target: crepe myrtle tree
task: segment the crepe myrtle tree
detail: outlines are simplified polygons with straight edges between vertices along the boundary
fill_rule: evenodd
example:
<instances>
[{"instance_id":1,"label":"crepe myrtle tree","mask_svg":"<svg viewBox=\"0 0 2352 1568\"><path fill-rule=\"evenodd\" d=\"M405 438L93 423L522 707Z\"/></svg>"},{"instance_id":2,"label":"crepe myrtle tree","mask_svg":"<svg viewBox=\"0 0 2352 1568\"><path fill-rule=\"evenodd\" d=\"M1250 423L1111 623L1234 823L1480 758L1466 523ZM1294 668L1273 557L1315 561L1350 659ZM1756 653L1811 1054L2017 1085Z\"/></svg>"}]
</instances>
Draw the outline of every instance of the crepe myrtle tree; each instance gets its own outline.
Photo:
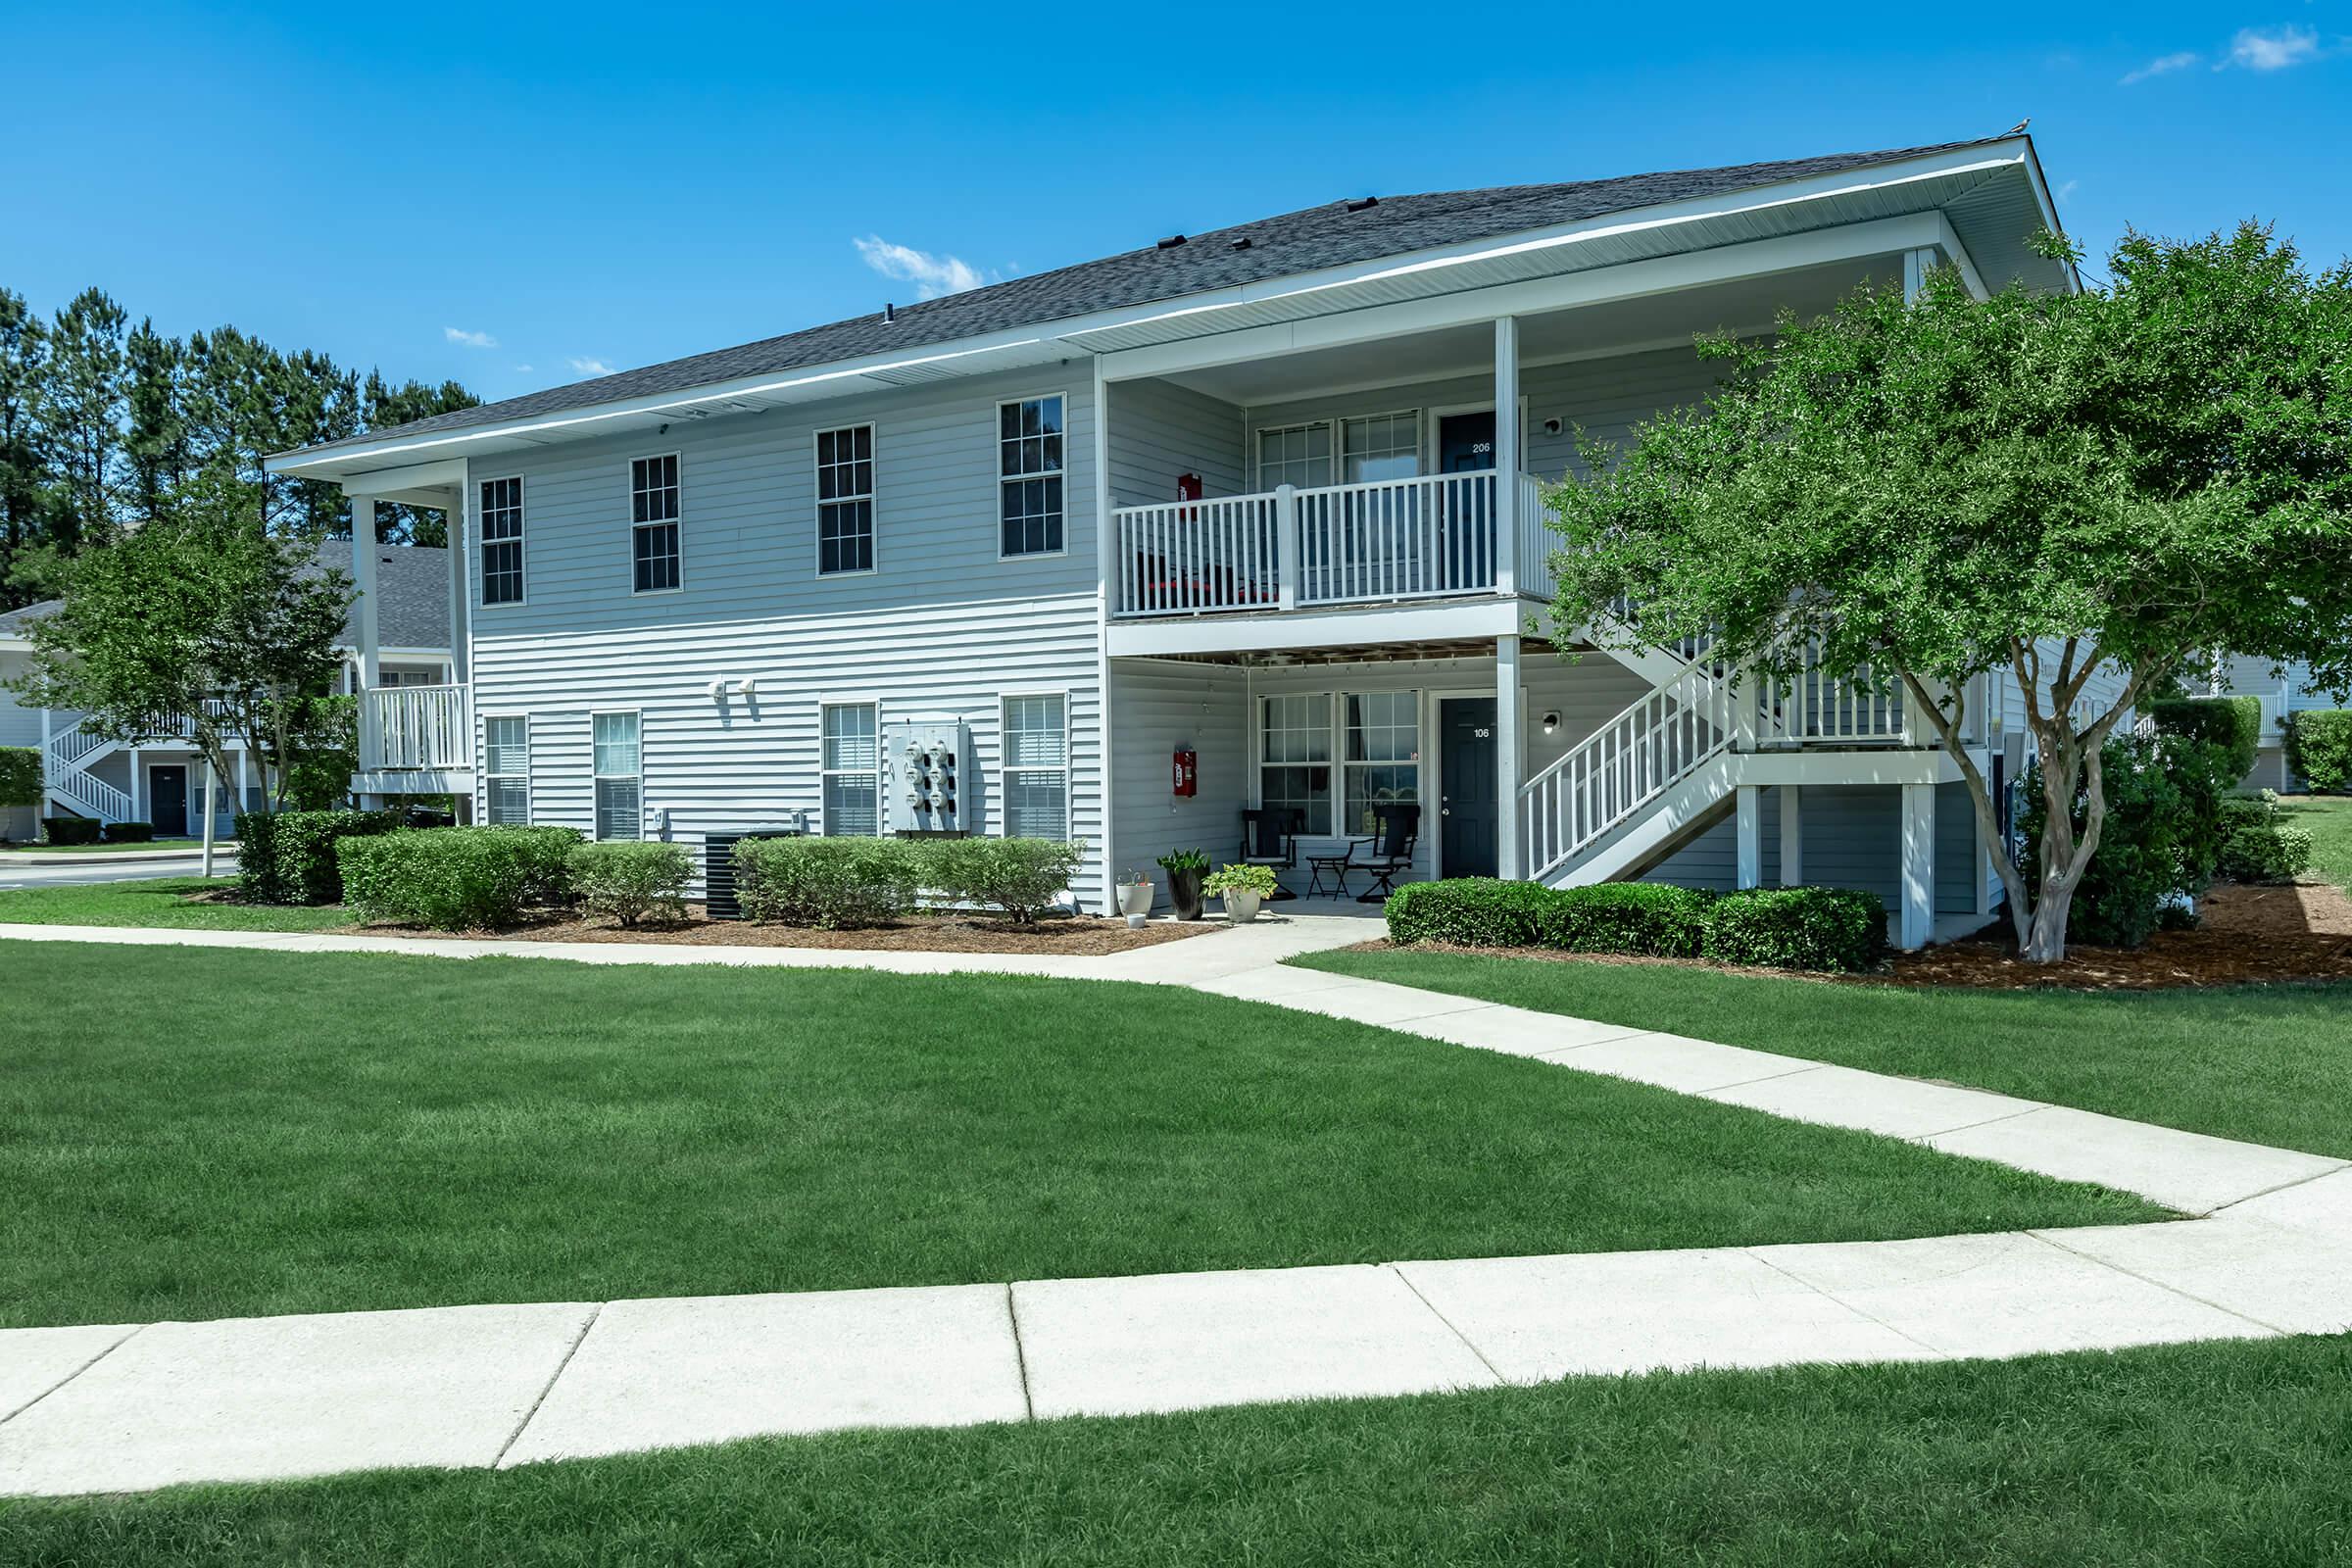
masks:
<instances>
[{"instance_id":1,"label":"crepe myrtle tree","mask_svg":"<svg viewBox=\"0 0 2352 1568\"><path fill-rule=\"evenodd\" d=\"M1784 318L1768 340L1701 339L1701 353L1727 362L1727 380L1710 401L1642 423L1620 448L1587 445L1582 469L1554 493L1561 522L1552 619L1563 632L1592 625L1604 646L1655 644L1711 632L1714 658L1752 668L1751 681L1788 680L1812 658L1828 670L1865 670L1893 690L1957 761L2005 888L2021 955L2037 962L2064 956L2069 912L2107 815L2101 749L2136 704L2204 647L2309 662L2320 685L2352 682L2352 266L2307 272L2292 246L2250 224L2184 243L2130 233L2110 258L2111 284L2089 291L2038 294L2020 285L1979 300L1952 270L1932 270L1914 299L1889 286L1862 289L1821 320ZM2045 826L2031 878L2000 840L1987 782L1967 750L1969 684L1982 675L1987 700L2013 685L2038 760ZM2068 241L2045 233L2035 244L2052 259L2078 260Z\"/></svg>"},{"instance_id":2,"label":"crepe myrtle tree","mask_svg":"<svg viewBox=\"0 0 2352 1568\"><path fill-rule=\"evenodd\" d=\"M339 644L353 590L345 573L318 565L316 540L266 535L253 522L258 504L249 484L227 479L198 484L161 515L74 560L60 611L25 626L33 649L26 672L10 685L41 706L82 710L84 726L104 739L136 744L184 734L220 779L235 777L227 747L233 738L261 767L274 808L282 808L301 760L343 743L349 720L330 697L340 668Z\"/></svg>"}]
</instances>

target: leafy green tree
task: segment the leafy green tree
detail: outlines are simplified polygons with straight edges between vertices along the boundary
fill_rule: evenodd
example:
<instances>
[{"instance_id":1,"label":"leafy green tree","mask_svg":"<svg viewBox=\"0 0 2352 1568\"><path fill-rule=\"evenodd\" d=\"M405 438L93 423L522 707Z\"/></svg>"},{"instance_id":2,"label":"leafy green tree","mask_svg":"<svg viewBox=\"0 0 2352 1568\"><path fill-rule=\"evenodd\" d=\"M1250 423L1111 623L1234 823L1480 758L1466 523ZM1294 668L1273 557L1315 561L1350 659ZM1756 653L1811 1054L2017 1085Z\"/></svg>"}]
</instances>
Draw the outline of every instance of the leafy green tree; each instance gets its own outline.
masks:
<instances>
[{"instance_id":1,"label":"leafy green tree","mask_svg":"<svg viewBox=\"0 0 2352 1568\"><path fill-rule=\"evenodd\" d=\"M2352 684L2352 263L2310 274L2291 246L2254 224L2185 243L2130 234L2111 259L2111 288L2052 296L2015 287L1980 302L1949 270L1931 274L1915 302L1888 287L1861 292L1818 322L1784 318L1771 341L1705 341L1732 370L1718 397L1643 424L1623 451L1590 450L1588 474L1557 491L1563 525L1553 618L1563 634L1593 622L1606 643L1657 643L1711 630L1719 656L1774 678L1793 676L1814 645L1824 667L1887 675L1958 763L2002 877L2021 954L2038 962L2063 956L2072 900L2099 845L2106 811L2103 750L2126 716L2201 646L2309 662L2323 685ZM1969 686L1981 676L1988 693L2013 684L2034 747L2043 818L2032 881L1999 842L1988 785L1965 745ZM1621 623L1601 612L1616 602L1639 607Z\"/></svg>"},{"instance_id":2,"label":"leafy green tree","mask_svg":"<svg viewBox=\"0 0 2352 1568\"><path fill-rule=\"evenodd\" d=\"M268 537L252 526L259 503L247 484L194 481L164 515L85 552L73 563L61 611L26 627L33 649L29 669L13 687L39 705L84 710L86 725L104 738L134 743L176 734L184 721L195 747L224 778L233 776L227 742L239 739L262 767L275 805L283 805L304 757L347 743L348 715L328 698L340 669L338 648L352 592L347 576L317 564L315 543Z\"/></svg>"},{"instance_id":3,"label":"leafy green tree","mask_svg":"<svg viewBox=\"0 0 2352 1568\"><path fill-rule=\"evenodd\" d=\"M103 539L115 521L115 499L123 448L125 312L100 289L85 289L58 313L49 330L49 366L41 383L40 417L59 488L55 543L70 554L85 539Z\"/></svg>"},{"instance_id":4,"label":"leafy green tree","mask_svg":"<svg viewBox=\"0 0 2352 1568\"><path fill-rule=\"evenodd\" d=\"M170 496L187 479L189 453L180 383L185 353L178 341L156 333L151 318L143 318L126 338L124 356L128 427L123 441L126 474L125 501L134 521L161 514Z\"/></svg>"},{"instance_id":5,"label":"leafy green tree","mask_svg":"<svg viewBox=\"0 0 2352 1568\"><path fill-rule=\"evenodd\" d=\"M47 469L39 430L40 390L47 368L47 333L22 294L0 287L0 608L15 609L40 597L26 553L42 544L46 529L45 482Z\"/></svg>"}]
</instances>

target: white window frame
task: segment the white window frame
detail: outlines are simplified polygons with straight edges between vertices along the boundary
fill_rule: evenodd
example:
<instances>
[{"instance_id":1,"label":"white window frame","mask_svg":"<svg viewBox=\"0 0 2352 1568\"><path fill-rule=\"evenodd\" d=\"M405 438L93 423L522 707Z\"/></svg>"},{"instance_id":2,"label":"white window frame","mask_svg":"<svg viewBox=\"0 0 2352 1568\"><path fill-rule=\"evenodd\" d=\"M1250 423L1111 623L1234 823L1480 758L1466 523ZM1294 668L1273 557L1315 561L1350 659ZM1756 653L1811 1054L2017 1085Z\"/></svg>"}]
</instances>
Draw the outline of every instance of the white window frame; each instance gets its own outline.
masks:
<instances>
[{"instance_id":1,"label":"white window frame","mask_svg":"<svg viewBox=\"0 0 2352 1568\"><path fill-rule=\"evenodd\" d=\"M535 803L532 781L531 760L533 743L531 718L527 712L486 712L480 715L483 727L482 740L483 783L481 798L483 822L489 825L532 825L535 817ZM490 724L503 721L520 722L523 729L523 772L491 772ZM523 801L523 821L517 824L500 824L493 820L496 783L517 779L521 782Z\"/></svg>"},{"instance_id":2,"label":"white window frame","mask_svg":"<svg viewBox=\"0 0 2352 1568\"><path fill-rule=\"evenodd\" d=\"M1250 435L1250 452L1253 488L1261 494L1268 489L1264 471L1263 437L1320 428L1329 434L1327 458L1331 476L1325 484L1337 484L1341 466L1340 437L1336 421L1330 418L1318 418L1253 427ZM1300 488L1322 488L1317 486L1301 486Z\"/></svg>"},{"instance_id":3,"label":"white window frame","mask_svg":"<svg viewBox=\"0 0 2352 1568\"><path fill-rule=\"evenodd\" d=\"M999 562L1023 562L1067 557L1070 545L1072 498L1074 492L1072 461L1073 445L1069 429L1070 401L1066 390L1046 390L999 400L994 411L991 425L992 472L996 475L998 505L991 514ZM1062 461L1060 468L1036 474L1007 475L1004 471L1003 413L1005 408L1055 399L1062 403ZM1004 552L1003 499L1005 486L1050 476L1061 480L1060 545L1053 550Z\"/></svg>"},{"instance_id":4,"label":"white window frame","mask_svg":"<svg viewBox=\"0 0 2352 1568\"><path fill-rule=\"evenodd\" d=\"M1000 837L1010 837L1010 782L1014 774L1060 773L1063 802L1061 843L1074 842L1074 771L1071 748L1071 704L1067 688L1041 688L999 693L997 793ZM1011 765L1009 707L1014 701L1052 699L1059 704L1061 761L1058 768Z\"/></svg>"},{"instance_id":5,"label":"white window frame","mask_svg":"<svg viewBox=\"0 0 2352 1568\"><path fill-rule=\"evenodd\" d=\"M818 756L817 835L823 837L835 836L828 818L827 784L833 777L855 776L862 770L855 768L835 768L827 765L826 741L826 716L832 710L863 708L872 713L874 760L869 775L874 789L874 837L887 837L888 798L887 759L884 755L882 705L878 697L865 695L820 697L817 706L816 739Z\"/></svg>"},{"instance_id":6,"label":"white window frame","mask_svg":"<svg viewBox=\"0 0 2352 1568\"><path fill-rule=\"evenodd\" d=\"M1366 832L1355 826L1348 808L1350 795L1348 778L1351 770L1408 766L1414 771L1414 804L1424 803L1428 787L1426 769L1428 743L1425 693L1419 688L1360 690L1341 689L1333 694L1336 766L1333 795L1336 837L1364 838ZM1350 760L1348 756L1348 704L1350 698L1401 698L1410 710L1413 737L1412 755L1402 761L1387 759Z\"/></svg>"},{"instance_id":7,"label":"white window frame","mask_svg":"<svg viewBox=\"0 0 2352 1568\"><path fill-rule=\"evenodd\" d=\"M654 597L684 592L684 544L683 515L684 466L682 453L673 451L632 456L626 460L623 473L626 502L624 515L628 520L627 567L632 597ZM640 588L637 584L637 537L646 530L664 526L673 529L675 541L676 583L664 588ZM638 465L666 461L676 465L675 483L658 488L672 491L676 510L670 518L639 522L635 519L636 499L640 492L636 479Z\"/></svg>"},{"instance_id":8,"label":"white window frame","mask_svg":"<svg viewBox=\"0 0 2352 1568\"><path fill-rule=\"evenodd\" d=\"M644 840L647 814L645 804L644 773L644 729L642 710L633 708L592 709L589 713L589 738L591 789L591 840L599 842L636 842ZM637 769L634 774L608 774L599 770L597 757L596 722L600 717L627 716L634 720L636 732ZM599 787L608 778L630 778L636 786L638 830L632 838L607 839L604 831L603 807Z\"/></svg>"},{"instance_id":9,"label":"white window frame","mask_svg":"<svg viewBox=\"0 0 2352 1568\"><path fill-rule=\"evenodd\" d=\"M1348 458L1347 428L1350 421L1410 416L1416 420L1417 437L1413 451L1419 477L1434 473L1433 432L1438 410L1427 405L1333 414L1306 419L1287 419L1277 423L1250 426L1249 433L1249 457L1253 489L1261 494L1270 488L1265 478L1262 449L1262 436L1311 428L1328 428L1330 435L1331 487L1359 482L1346 479ZM1445 412L1474 412L1492 405L1448 409Z\"/></svg>"},{"instance_id":10,"label":"white window frame","mask_svg":"<svg viewBox=\"0 0 2352 1568\"><path fill-rule=\"evenodd\" d=\"M1250 794L1253 808L1264 808L1263 774L1269 768L1324 768L1328 773L1326 799L1330 804L1330 822L1318 829L1310 820L1300 828L1300 837L1332 838L1344 807L1337 792L1343 782L1340 771L1344 743L1344 716L1337 693L1331 689L1256 692L1255 711L1251 716L1250 733L1252 766ZM1327 755L1323 761L1270 760L1265 754L1265 705L1272 700L1322 698L1327 705L1324 725Z\"/></svg>"},{"instance_id":11,"label":"white window frame","mask_svg":"<svg viewBox=\"0 0 2352 1568\"><path fill-rule=\"evenodd\" d=\"M822 578L873 575L879 571L879 514L877 502L880 449L878 428L873 420L811 430L812 564L815 576ZM869 434L869 486L863 494L825 498L822 493L822 436L852 433L862 428ZM869 566L827 571L823 564L823 521L826 508L859 502L866 504ZM1002 521L1000 511L1000 549Z\"/></svg>"},{"instance_id":12,"label":"white window frame","mask_svg":"<svg viewBox=\"0 0 2352 1568\"><path fill-rule=\"evenodd\" d=\"M1335 484L1345 484L1396 482L1398 478L1426 476L1431 466L1426 454L1428 435L1425 410L1414 407L1379 410L1338 416L1335 419L1334 461ZM1348 426L1354 422L1407 417L1414 421L1413 440L1410 450L1416 472L1411 476L1393 476L1385 480L1352 480L1346 477L1349 455L1347 439ZM1391 456L1400 449L1390 449Z\"/></svg>"},{"instance_id":13,"label":"white window frame","mask_svg":"<svg viewBox=\"0 0 2352 1568\"><path fill-rule=\"evenodd\" d=\"M476 505L475 532L477 551L478 585L475 598L481 608L493 610L528 605L527 559L527 483L523 474L492 475L476 481L474 497ZM515 531L512 539L491 540L486 533L492 509L483 502L482 491L491 485L509 483L515 485ZM515 549L517 597L494 602L487 599L489 570L487 551L494 545L512 544Z\"/></svg>"}]
</instances>

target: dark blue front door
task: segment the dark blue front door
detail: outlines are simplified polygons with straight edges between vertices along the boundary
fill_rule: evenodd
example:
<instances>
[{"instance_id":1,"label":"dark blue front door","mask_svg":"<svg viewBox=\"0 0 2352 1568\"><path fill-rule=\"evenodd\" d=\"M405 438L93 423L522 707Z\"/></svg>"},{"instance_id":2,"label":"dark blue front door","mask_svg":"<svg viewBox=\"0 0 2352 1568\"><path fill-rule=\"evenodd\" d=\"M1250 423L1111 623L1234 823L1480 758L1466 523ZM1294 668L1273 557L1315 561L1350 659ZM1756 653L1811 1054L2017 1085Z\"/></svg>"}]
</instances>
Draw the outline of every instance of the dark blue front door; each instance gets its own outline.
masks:
<instances>
[{"instance_id":1,"label":"dark blue front door","mask_svg":"<svg viewBox=\"0 0 2352 1568\"><path fill-rule=\"evenodd\" d=\"M183 765L156 765L149 768L150 817L157 837L186 837L188 833L187 768Z\"/></svg>"},{"instance_id":2,"label":"dark blue front door","mask_svg":"<svg viewBox=\"0 0 2352 1568\"><path fill-rule=\"evenodd\" d=\"M1495 726L1498 707L1494 698L1449 698L1441 700L1441 874L1446 877L1495 876L1498 866L1498 815Z\"/></svg>"}]
</instances>

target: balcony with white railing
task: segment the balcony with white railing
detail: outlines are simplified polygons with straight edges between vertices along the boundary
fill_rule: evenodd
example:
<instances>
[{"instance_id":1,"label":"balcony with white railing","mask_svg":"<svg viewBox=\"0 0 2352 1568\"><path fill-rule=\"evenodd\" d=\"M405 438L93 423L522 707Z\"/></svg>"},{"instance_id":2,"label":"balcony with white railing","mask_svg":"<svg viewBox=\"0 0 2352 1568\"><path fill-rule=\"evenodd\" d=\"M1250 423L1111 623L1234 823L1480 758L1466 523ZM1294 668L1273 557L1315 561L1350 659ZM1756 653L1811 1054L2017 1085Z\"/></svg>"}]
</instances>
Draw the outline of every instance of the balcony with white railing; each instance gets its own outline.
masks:
<instances>
[{"instance_id":1,"label":"balcony with white railing","mask_svg":"<svg viewBox=\"0 0 2352 1568\"><path fill-rule=\"evenodd\" d=\"M1124 617L1182 616L1234 612L1289 611L1549 591L1544 562L1551 544L1539 483L1530 475L1512 475L1515 525L1504 539L1496 472L1488 470L1401 478L1115 509L1112 514L1115 544L1114 614Z\"/></svg>"},{"instance_id":2,"label":"balcony with white railing","mask_svg":"<svg viewBox=\"0 0 2352 1568\"><path fill-rule=\"evenodd\" d=\"M363 773L446 772L472 768L472 749L466 686L460 685L403 686L367 689L360 694L359 722L360 768Z\"/></svg>"}]
</instances>

